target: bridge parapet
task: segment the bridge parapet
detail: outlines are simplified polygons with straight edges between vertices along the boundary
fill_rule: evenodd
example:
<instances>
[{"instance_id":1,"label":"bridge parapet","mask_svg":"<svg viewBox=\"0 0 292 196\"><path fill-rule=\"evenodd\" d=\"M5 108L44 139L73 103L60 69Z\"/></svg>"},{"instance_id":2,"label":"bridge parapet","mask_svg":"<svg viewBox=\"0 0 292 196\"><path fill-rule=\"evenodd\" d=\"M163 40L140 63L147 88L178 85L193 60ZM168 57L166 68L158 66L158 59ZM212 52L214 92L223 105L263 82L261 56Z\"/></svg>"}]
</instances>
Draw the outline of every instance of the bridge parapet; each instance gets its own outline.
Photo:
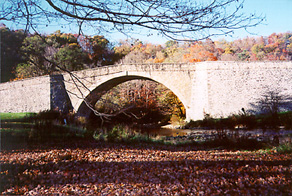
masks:
<instances>
[{"instance_id":1,"label":"bridge parapet","mask_svg":"<svg viewBox=\"0 0 292 196\"><path fill-rule=\"evenodd\" d=\"M53 109L62 105L61 100L66 99L70 100L69 106L78 111L83 103L83 98L88 98L94 93L107 90L120 83L134 79L147 79L156 81L163 84L177 95L184 105L186 109L188 119L202 119L206 113L216 117L227 116L233 113L237 113L243 108L248 109L250 103L255 101L267 90L274 90L283 91L285 94L292 95L292 62L226 62L214 61L212 62L203 62L191 64L138 64L116 65L73 72L78 78L73 78L68 74L64 73L58 76L46 76L33 78L19 81L4 83L0 84L0 112L38 112L42 110ZM93 99L93 102L98 99Z\"/></svg>"},{"instance_id":2,"label":"bridge parapet","mask_svg":"<svg viewBox=\"0 0 292 196\"><path fill-rule=\"evenodd\" d=\"M73 72L75 74L82 78L82 76L86 77L90 77L90 73L94 73L94 76L97 76L111 74L119 73L127 71L138 72L162 71L170 72L173 71L195 71L196 67L195 64L185 63L178 64L170 63L163 63L159 64L122 64L114 65L99 67L91 69L86 69L81 71Z\"/></svg>"}]
</instances>

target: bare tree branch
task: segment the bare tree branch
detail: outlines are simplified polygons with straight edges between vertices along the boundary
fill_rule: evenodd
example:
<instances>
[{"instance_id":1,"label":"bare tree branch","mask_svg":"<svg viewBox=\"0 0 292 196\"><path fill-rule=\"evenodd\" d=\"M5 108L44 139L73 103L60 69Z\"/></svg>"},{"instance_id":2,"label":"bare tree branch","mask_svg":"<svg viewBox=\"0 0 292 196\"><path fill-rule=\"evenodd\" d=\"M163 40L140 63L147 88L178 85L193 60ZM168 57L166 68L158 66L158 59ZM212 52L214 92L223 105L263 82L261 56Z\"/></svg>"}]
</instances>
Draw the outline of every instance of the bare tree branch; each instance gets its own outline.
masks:
<instances>
[{"instance_id":1,"label":"bare tree branch","mask_svg":"<svg viewBox=\"0 0 292 196\"><path fill-rule=\"evenodd\" d=\"M269 114L273 115L279 113L277 112L287 111L292 109L292 97L278 90L268 90L254 103L249 104L251 105L253 109L252 112L262 114Z\"/></svg>"},{"instance_id":2,"label":"bare tree branch","mask_svg":"<svg viewBox=\"0 0 292 196\"><path fill-rule=\"evenodd\" d=\"M3 9L0 12L0 19L14 22L20 24L27 24L27 26L36 26L42 24L52 24L54 21L65 22L76 25L80 27L79 31L82 32L82 25L86 24L92 26L95 30L104 31L117 31L125 33L130 32L134 32L138 33L146 30L150 33L154 31L169 38L177 40L201 40L216 35L220 35L231 34L234 30L241 29L246 29L260 24L264 18L253 14L245 14L241 12L244 4L244 0L210 0L202 1L184 0L180 1L174 0L88 0L81 1L71 0L48 0L44 1L34 0L2 0L0 5Z\"/></svg>"}]
</instances>

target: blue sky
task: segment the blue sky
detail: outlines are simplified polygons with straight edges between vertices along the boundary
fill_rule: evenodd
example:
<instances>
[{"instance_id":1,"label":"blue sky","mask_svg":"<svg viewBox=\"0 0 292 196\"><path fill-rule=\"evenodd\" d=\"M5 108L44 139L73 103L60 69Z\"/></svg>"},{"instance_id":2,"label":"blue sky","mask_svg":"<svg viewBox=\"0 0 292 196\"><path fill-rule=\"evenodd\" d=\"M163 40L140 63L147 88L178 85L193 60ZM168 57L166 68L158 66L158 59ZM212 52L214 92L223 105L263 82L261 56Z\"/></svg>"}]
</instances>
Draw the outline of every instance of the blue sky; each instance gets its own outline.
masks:
<instances>
[{"instance_id":1,"label":"blue sky","mask_svg":"<svg viewBox=\"0 0 292 196\"><path fill-rule=\"evenodd\" d=\"M245 0L245 2L243 10L246 14L251 13L257 13L258 15L262 15L266 16L266 21L263 22L266 23L247 30L253 34L250 34L244 30L240 30L236 31L232 37L228 36L224 36L213 38L213 40L217 40L221 38L224 38L228 40L233 40L241 38L257 36L267 36L273 33L284 33L290 31L292 32L292 0ZM168 39L157 36L154 32L154 36L146 37L134 35L134 38L138 38L144 42L157 43L164 44ZM42 33L51 33L59 29L63 32L67 32L74 33L74 29L61 28L57 25L55 26L51 26L47 28L42 29ZM128 38L121 34L104 34L105 37L112 42L117 42L121 39L125 39ZM19 28L12 25L7 24L8 27L12 27L14 29Z\"/></svg>"},{"instance_id":2,"label":"blue sky","mask_svg":"<svg viewBox=\"0 0 292 196\"><path fill-rule=\"evenodd\" d=\"M262 15L266 17L266 22L265 20L263 24L253 28L248 29L249 33L244 30L240 30L236 31L232 37L228 36L223 36L216 38L211 38L214 40L221 39L219 38L224 38L228 40L234 40L247 37L247 36L251 37L258 36L268 36L273 33L284 33L289 31L292 32L292 0L246 0L243 9L244 13L257 13L258 15ZM152 41L165 43L162 38L152 37ZM151 39L148 40L151 42ZM147 40L147 38L144 39Z\"/></svg>"},{"instance_id":3,"label":"blue sky","mask_svg":"<svg viewBox=\"0 0 292 196\"><path fill-rule=\"evenodd\" d=\"M265 25L260 25L254 28L251 28L250 31L260 36L267 36L273 33L282 33L290 31L292 32L292 0L247 0L245 1L244 10L246 12L255 12L259 14L262 14L266 16L266 21L264 21ZM241 31L240 31L235 34L235 37L242 38L248 36L253 36Z\"/></svg>"},{"instance_id":4,"label":"blue sky","mask_svg":"<svg viewBox=\"0 0 292 196\"><path fill-rule=\"evenodd\" d=\"M284 33L289 31L292 32L292 0L246 0L244 5L243 10L246 14L250 13L254 13L265 16L266 20L259 26L248 29L249 33L244 30L239 30L234 33L232 37L228 36L223 36L211 39L216 40L223 38L229 40L229 41L247 37L247 36L251 37L262 36L268 36L273 33ZM139 38L143 41L147 41L151 43L164 43L168 40L161 37L155 36L150 37L145 37ZM122 37L121 35L117 35L116 39Z\"/></svg>"}]
</instances>

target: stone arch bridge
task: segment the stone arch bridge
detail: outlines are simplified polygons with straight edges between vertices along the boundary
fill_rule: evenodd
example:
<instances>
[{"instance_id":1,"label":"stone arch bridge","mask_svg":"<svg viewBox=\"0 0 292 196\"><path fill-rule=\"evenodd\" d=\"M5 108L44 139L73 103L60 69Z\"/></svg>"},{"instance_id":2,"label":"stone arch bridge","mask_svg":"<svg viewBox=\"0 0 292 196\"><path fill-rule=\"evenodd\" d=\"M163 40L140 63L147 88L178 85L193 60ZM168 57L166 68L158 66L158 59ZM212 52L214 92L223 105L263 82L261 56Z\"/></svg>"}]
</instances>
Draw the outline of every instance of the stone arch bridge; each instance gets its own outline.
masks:
<instances>
[{"instance_id":1,"label":"stone arch bridge","mask_svg":"<svg viewBox=\"0 0 292 196\"><path fill-rule=\"evenodd\" d=\"M144 79L156 81L164 85L168 88L173 91L182 102L186 109L187 120L191 120L203 119L205 114L209 114L215 117L222 117L239 112L243 108L248 109L251 103L255 102L259 98L267 91L279 91L285 94L292 95L292 62L227 62L216 61L212 62L203 62L192 64L153 64L131 65L116 65L74 72L74 76L67 73L56 75L38 77L0 84L0 112L38 112L43 110L56 109L65 110L72 109L76 111L78 115L84 116L88 116L90 111L84 101L86 99L87 103L94 104L100 97L99 92L106 91L123 82L135 79Z\"/></svg>"}]
</instances>

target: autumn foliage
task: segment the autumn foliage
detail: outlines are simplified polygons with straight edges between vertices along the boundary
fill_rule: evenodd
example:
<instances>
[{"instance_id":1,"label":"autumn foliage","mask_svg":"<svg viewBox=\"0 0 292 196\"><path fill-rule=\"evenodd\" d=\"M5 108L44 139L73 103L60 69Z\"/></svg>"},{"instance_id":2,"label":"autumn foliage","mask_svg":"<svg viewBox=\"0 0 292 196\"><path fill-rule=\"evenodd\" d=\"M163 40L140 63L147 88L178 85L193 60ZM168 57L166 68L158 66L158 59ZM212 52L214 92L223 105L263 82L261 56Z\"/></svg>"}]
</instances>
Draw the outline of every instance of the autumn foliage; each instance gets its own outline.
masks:
<instances>
[{"instance_id":1,"label":"autumn foliage","mask_svg":"<svg viewBox=\"0 0 292 196\"><path fill-rule=\"evenodd\" d=\"M194 44L189 47L189 53L185 54L183 57L184 60L193 63L193 62L210 61L216 61L218 60L214 53L211 50L211 52L203 46L201 42L199 42Z\"/></svg>"},{"instance_id":2,"label":"autumn foliage","mask_svg":"<svg viewBox=\"0 0 292 196\"><path fill-rule=\"evenodd\" d=\"M100 112L109 114L113 115L110 120L111 124L113 122L126 124L131 125L141 125L150 123L154 125L162 124L166 124L170 119L172 115L176 115L181 118L185 116L185 110L183 105L181 102L171 91L161 84L155 82L143 80L135 80L123 83L106 92L96 104L95 107ZM99 120L95 115L92 120L95 122Z\"/></svg>"},{"instance_id":3,"label":"autumn foliage","mask_svg":"<svg viewBox=\"0 0 292 196\"><path fill-rule=\"evenodd\" d=\"M124 58L120 62L125 63L192 63L204 61L218 61L216 60L225 61L284 61L291 60L292 56L292 33L288 32L289 33L280 33L278 34L274 33L266 37L248 37L232 41L228 41L224 39L214 41L210 39L204 41L190 42L184 42L180 43L175 41L169 41L164 44L166 45L155 45L148 43L143 43L140 41L126 41L122 42L117 46L115 47L115 51L123 51ZM127 50L123 49L127 48Z\"/></svg>"},{"instance_id":4,"label":"autumn foliage","mask_svg":"<svg viewBox=\"0 0 292 196\"><path fill-rule=\"evenodd\" d=\"M113 45L108 39L100 35L90 36L65 33L58 31L48 35L26 34L21 30L13 31L3 25L0 27L3 49L1 63L3 72L2 75L5 81L10 80L14 80L43 75L52 73L60 70L54 65L54 63L70 71L108 65L116 63L133 64L138 63L193 63L205 61L284 61L292 60L292 32L274 34L264 37L248 37L232 41L228 41L224 39L215 40L207 39L203 41L187 42L168 41L164 44L154 44L147 42L143 42L138 39L121 40L118 44ZM11 56L4 55L3 51Z\"/></svg>"},{"instance_id":5,"label":"autumn foliage","mask_svg":"<svg viewBox=\"0 0 292 196\"><path fill-rule=\"evenodd\" d=\"M1 171L0 175L1 179L0 194L7 195L132 195L259 195L291 195L291 154L278 154L275 150L265 151L261 150L255 151L231 151L219 149L209 149L205 150L189 147L166 146L148 145L144 143L129 146L124 144L93 142L78 140L55 143L45 143L26 149L20 149L11 151L1 150L0 155Z\"/></svg>"}]
</instances>

